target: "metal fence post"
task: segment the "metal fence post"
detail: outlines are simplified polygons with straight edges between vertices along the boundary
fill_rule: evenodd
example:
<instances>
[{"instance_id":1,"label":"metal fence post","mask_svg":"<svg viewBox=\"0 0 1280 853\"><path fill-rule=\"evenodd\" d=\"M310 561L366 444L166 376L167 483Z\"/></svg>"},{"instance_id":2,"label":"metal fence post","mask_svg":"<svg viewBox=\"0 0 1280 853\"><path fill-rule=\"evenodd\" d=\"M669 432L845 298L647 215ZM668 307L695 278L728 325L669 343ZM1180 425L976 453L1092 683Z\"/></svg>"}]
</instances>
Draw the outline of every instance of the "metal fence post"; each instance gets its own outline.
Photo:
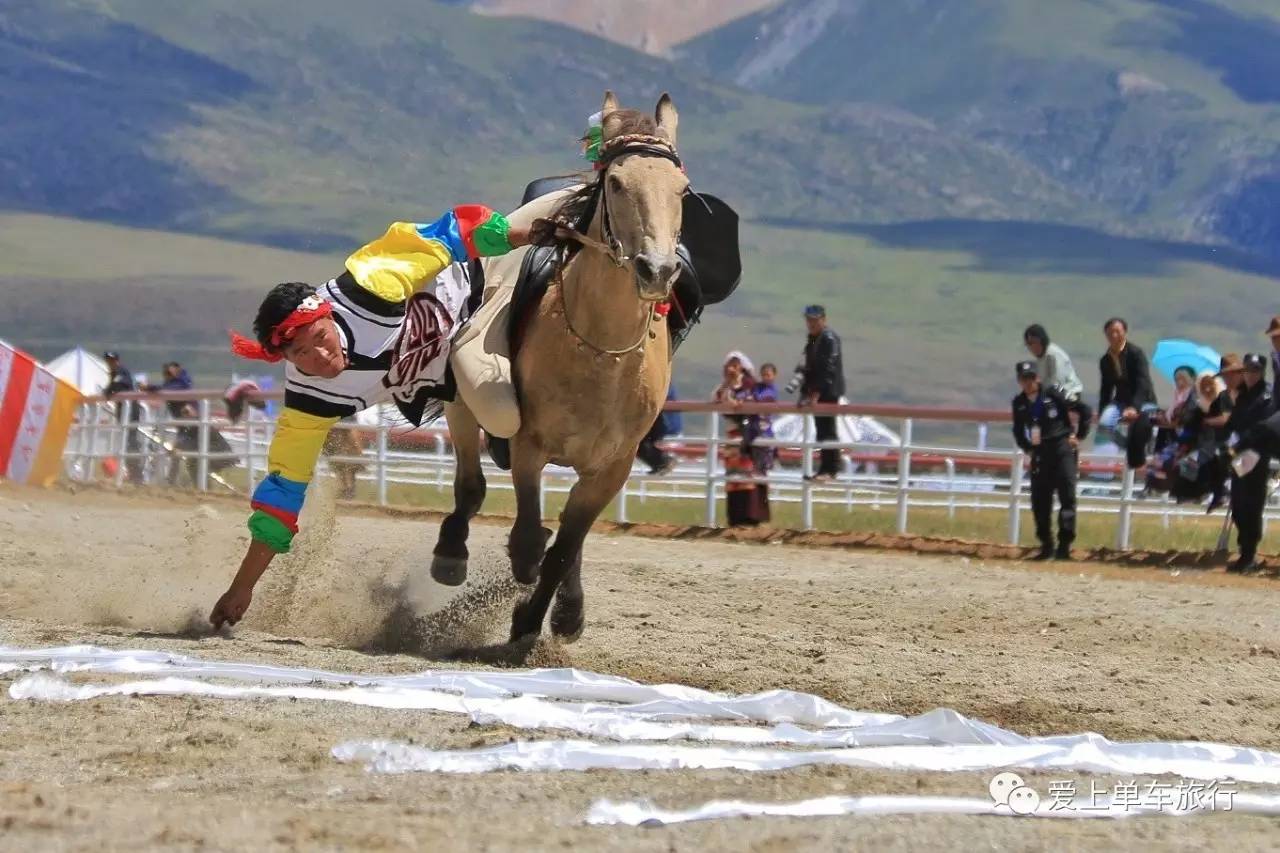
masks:
<instances>
[{"instance_id":1,"label":"metal fence post","mask_svg":"<svg viewBox=\"0 0 1280 853\"><path fill-rule=\"evenodd\" d=\"M257 453L254 445L255 437L254 421L247 413L245 419L246 453L246 462L248 489L252 494L257 484Z\"/></svg>"},{"instance_id":2,"label":"metal fence post","mask_svg":"<svg viewBox=\"0 0 1280 853\"><path fill-rule=\"evenodd\" d=\"M88 446L87 465L84 479L89 482L96 480L98 436L98 424L101 414L100 403L95 402L89 405L90 417L88 424Z\"/></svg>"},{"instance_id":3,"label":"metal fence post","mask_svg":"<svg viewBox=\"0 0 1280 853\"><path fill-rule=\"evenodd\" d=\"M198 407L199 420L198 437L198 452L197 483L199 490L203 492L208 491L210 419L210 402L208 398L199 400Z\"/></svg>"},{"instance_id":4,"label":"metal fence post","mask_svg":"<svg viewBox=\"0 0 1280 853\"><path fill-rule=\"evenodd\" d=\"M88 479L88 468L92 464L88 459L88 449L91 445L88 441L88 425L93 406L89 403L83 403L79 409L79 428L76 437L76 467L72 470L76 471L77 479L83 482Z\"/></svg>"},{"instance_id":5,"label":"metal fence post","mask_svg":"<svg viewBox=\"0 0 1280 853\"><path fill-rule=\"evenodd\" d=\"M130 462L126 455L128 451L128 444L129 430L131 422L133 401L123 399L117 406L117 415L119 428L118 433L119 438L116 447L119 462L113 484L118 488L123 485Z\"/></svg>"},{"instance_id":6,"label":"metal fence post","mask_svg":"<svg viewBox=\"0 0 1280 853\"><path fill-rule=\"evenodd\" d=\"M624 482L617 496L616 511L616 521L619 523L627 523L627 495L630 482L630 477Z\"/></svg>"},{"instance_id":7,"label":"metal fence post","mask_svg":"<svg viewBox=\"0 0 1280 853\"><path fill-rule=\"evenodd\" d=\"M718 519L716 489L716 480L718 465L719 435L719 412L709 412L708 417L705 466L706 470L705 514L705 523L708 528L716 528Z\"/></svg>"},{"instance_id":8,"label":"metal fence post","mask_svg":"<svg viewBox=\"0 0 1280 853\"><path fill-rule=\"evenodd\" d=\"M1116 540L1116 546L1120 551L1129 549L1131 529L1132 499L1134 480L1134 470L1125 464L1122 480L1122 485L1120 501L1119 522Z\"/></svg>"},{"instance_id":9,"label":"metal fence post","mask_svg":"<svg viewBox=\"0 0 1280 853\"><path fill-rule=\"evenodd\" d=\"M814 530L812 491L813 463L812 457L814 440L811 436L816 437L816 422L811 412L805 412L802 416L802 471L801 494L801 509L802 513L801 526L804 530Z\"/></svg>"},{"instance_id":10,"label":"metal fence post","mask_svg":"<svg viewBox=\"0 0 1280 853\"><path fill-rule=\"evenodd\" d=\"M386 506L388 502L387 475L386 467L387 461L387 425L379 419L376 436L376 477L377 498L379 506Z\"/></svg>"},{"instance_id":11,"label":"metal fence post","mask_svg":"<svg viewBox=\"0 0 1280 853\"><path fill-rule=\"evenodd\" d=\"M910 446L912 442L913 424L913 418L904 418L898 457L898 481L896 529L898 534L906 534L908 525L909 493L909 485L911 458Z\"/></svg>"},{"instance_id":12,"label":"metal fence post","mask_svg":"<svg viewBox=\"0 0 1280 853\"><path fill-rule=\"evenodd\" d=\"M1024 454L1020 448L1015 447L1012 452L1011 459L1009 495L1008 528L1009 543L1013 545L1018 545L1020 540L1020 532L1021 510L1020 501L1023 478L1024 464Z\"/></svg>"},{"instance_id":13,"label":"metal fence post","mask_svg":"<svg viewBox=\"0 0 1280 853\"><path fill-rule=\"evenodd\" d=\"M956 466L954 458L948 457L944 460L948 483L948 519L954 519L956 512L955 487Z\"/></svg>"}]
</instances>

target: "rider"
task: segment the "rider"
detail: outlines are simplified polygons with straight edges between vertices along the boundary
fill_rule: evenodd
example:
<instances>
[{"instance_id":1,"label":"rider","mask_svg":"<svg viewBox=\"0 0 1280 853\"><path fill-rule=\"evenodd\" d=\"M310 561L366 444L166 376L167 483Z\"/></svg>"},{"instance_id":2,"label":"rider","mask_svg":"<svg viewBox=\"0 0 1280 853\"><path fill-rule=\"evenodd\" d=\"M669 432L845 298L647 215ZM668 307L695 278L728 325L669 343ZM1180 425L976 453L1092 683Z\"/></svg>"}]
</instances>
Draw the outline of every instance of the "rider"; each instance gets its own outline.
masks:
<instances>
[{"instance_id":1,"label":"rider","mask_svg":"<svg viewBox=\"0 0 1280 853\"><path fill-rule=\"evenodd\" d=\"M456 380L451 357L453 339L473 308L471 261L508 252L529 242L529 226L511 224L504 216L480 205L458 206L430 224L393 223L384 235L351 254L342 273L318 288L295 282L276 285L263 300L254 323L255 341L232 333L232 350L239 356L271 362L287 361L285 403L268 453L267 476L254 490L249 528L252 539L238 572L209 617L215 628L240 621L251 602L253 588L276 554L289 551L313 468L331 427L343 417L384 402L393 402L414 425L436 418L445 402L459 392L479 421L491 431L512 420L507 412L486 410L494 395L468 395L475 390Z\"/></svg>"}]
</instances>

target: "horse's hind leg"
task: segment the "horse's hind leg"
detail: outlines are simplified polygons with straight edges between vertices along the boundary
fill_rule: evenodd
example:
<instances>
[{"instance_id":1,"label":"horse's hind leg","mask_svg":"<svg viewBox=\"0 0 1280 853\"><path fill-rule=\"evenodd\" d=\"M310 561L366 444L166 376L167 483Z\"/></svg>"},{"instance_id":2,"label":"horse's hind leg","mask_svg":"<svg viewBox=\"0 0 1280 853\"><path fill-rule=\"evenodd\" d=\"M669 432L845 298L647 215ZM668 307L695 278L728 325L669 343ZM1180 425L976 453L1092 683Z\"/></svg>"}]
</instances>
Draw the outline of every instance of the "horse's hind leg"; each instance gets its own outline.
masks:
<instances>
[{"instance_id":1,"label":"horse's hind leg","mask_svg":"<svg viewBox=\"0 0 1280 853\"><path fill-rule=\"evenodd\" d=\"M570 492L554 542L542 561L537 586L529 599L517 606L513 614L511 637L513 641L526 636L539 634L553 597L557 598L552 627L557 635L576 639L583 627L583 593L580 577L583 542L593 523L625 483L632 466L632 458L628 456L614 462L602 472L580 476Z\"/></svg>"},{"instance_id":2,"label":"horse's hind leg","mask_svg":"<svg viewBox=\"0 0 1280 853\"><path fill-rule=\"evenodd\" d=\"M472 414L460 401L446 405L445 412L453 444L456 463L454 486L455 509L441 523L437 544L434 549L431 570L432 578L443 585L459 586L466 581L469 555L466 542L469 534L469 522L479 511L484 501L486 486L480 463L480 427Z\"/></svg>"}]
</instances>

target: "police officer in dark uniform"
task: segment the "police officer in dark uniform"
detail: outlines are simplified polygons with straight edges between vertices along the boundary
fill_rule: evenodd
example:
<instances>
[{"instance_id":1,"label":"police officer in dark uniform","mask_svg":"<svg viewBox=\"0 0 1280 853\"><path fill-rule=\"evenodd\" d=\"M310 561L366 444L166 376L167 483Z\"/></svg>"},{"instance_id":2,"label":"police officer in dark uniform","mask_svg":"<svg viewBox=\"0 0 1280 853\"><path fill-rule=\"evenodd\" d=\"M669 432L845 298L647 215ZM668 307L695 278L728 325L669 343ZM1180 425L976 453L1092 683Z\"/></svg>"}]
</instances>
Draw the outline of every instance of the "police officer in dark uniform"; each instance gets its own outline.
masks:
<instances>
[{"instance_id":1,"label":"police officer in dark uniform","mask_svg":"<svg viewBox=\"0 0 1280 853\"><path fill-rule=\"evenodd\" d=\"M1037 535L1042 547L1034 560L1070 559L1070 547L1076 533L1076 498L1078 443L1088 434L1092 413L1085 407L1080 413L1078 425L1073 427L1070 412L1073 405L1058 388L1043 385L1039 379L1035 362L1025 361L1017 363L1016 373L1022 392L1012 399L1013 433L1016 444L1031 457L1031 500ZM1053 496L1056 492L1059 502L1059 534L1055 551L1052 527Z\"/></svg>"},{"instance_id":2,"label":"police officer in dark uniform","mask_svg":"<svg viewBox=\"0 0 1280 853\"><path fill-rule=\"evenodd\" d=\"M1242 477L1233 470L1231 481L1231 509L1232 519L1237 529L1239 552L1237 559L1228 567L1228 571L1244 573L1257 570L1256 553L1262 534L1262 518L1265 507L1270 468L1270 457L1263 454L1257 464ZM1243 371L1243 384L1227 425L1228 433L1238 439L1250 434L1273 414L1275 407L1271 392L1265 381L1266 357L1255 352L1245 355L1238 369Z\"/></svg>"}]
</instances>

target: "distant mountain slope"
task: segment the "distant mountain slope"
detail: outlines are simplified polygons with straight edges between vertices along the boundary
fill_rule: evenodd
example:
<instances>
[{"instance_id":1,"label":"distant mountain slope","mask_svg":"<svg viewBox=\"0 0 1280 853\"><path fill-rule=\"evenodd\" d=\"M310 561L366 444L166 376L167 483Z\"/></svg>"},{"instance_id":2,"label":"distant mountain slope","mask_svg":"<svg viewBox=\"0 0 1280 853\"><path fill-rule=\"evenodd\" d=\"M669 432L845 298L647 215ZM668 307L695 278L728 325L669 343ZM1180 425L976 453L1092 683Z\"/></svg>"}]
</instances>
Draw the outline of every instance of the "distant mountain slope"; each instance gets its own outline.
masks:
<instances>
[{"instance_id":1,"label":"distant mountain slope","mask_svg":"<svg viewBox=\"0 0 1280 853\"><path fill-rule=\"evenodd\" d=\"M1200 239L1223 239L1243 247L1280 256L1280 5L1250 1L1214 2L1207 0L915 0L893 4L862 0L792 0L734 22L680 48L678 56L725 80L777 97L817 104L877 102L911 110L961 137L988 142L1110 210L1121 222L1161 223L1170 234Z\"/></svg>"},{"instance_id":2,"label":"distant mountain slope","mask_svg":"<svg viewBox=\"0 0 1280 853\"><path fill-rule=\"evenodd\" d=\"M647 52L662 55L673 45L683 42L735 19L778 2L778 0L685 0L676 4L668 0L508 0L461 0L481 14L527 17L559 23Z\"/></svg>"},{"instance_id":3,"label":"distant mountain slope","mask_svg":"<svg viewBox=\"0 0 1280 853\"><path fill-rule=\"evenodd\" d=\"M713 82L668 62L562 27L537 22L480 17L461 8L413 0L388 0L360 6L341 1L221 0L159 5L147 0L14 0L0 9L0 114L16 117L0 129L0 207L218 234L311 249L341 246L384 225L389 216L423 215L463 198L509 205L529 178L578 168L575 140L607 85L619 89L626 103L648 107L665 88L673 91L682 113L681 145L697 185L724 193L746 213L881 222L937 216L1103 221L1094 205L1013 155L898 110L852 104L835 109L784 103Z\"/></svg>"}]
</instances>

